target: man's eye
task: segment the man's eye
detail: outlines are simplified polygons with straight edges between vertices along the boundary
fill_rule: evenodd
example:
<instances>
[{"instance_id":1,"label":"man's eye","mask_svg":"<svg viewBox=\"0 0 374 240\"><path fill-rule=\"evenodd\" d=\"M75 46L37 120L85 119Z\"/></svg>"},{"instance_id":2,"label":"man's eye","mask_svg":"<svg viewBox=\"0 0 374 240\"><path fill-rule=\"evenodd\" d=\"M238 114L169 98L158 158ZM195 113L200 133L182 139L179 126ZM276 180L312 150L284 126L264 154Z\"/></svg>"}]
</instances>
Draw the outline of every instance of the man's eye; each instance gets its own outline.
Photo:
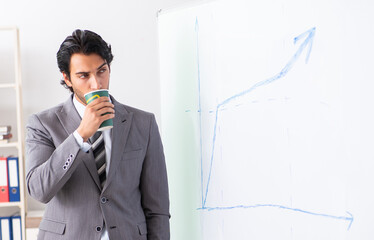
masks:
<instances>
[{"instance_id":1,"label":"man's eye","mask_svg":"<svg viewBox=\"0 0 374 240\"><path fill-rule=\"evenodd\" d=\"M102 69L101 70L100 68L99 73L103 73L107 70L104 68Z\"/></svg>"},{"instance_id":2,"label":"man's eye","mask_svg":"<svg viewBox=\"0 0 374 240\"><path fill-rule=\"evenodd\" d=\"M82 79L89 77L88 76L87 74L83 74L78 77Z\"/></svg>"}]
</instances>

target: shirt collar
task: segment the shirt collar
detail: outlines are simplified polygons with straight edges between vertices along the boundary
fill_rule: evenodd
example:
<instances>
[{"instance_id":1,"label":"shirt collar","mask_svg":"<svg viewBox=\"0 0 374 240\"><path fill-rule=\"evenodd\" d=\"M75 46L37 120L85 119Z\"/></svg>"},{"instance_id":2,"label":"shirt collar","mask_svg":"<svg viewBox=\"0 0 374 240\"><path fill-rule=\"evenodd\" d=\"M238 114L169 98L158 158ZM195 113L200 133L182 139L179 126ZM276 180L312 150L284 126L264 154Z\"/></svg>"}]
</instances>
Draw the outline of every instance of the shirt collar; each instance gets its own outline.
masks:
<instances>
[{"instance_id":1,"label":"shirt collar","mask_svg":"<svg viewBox=\"0 0 374 240\"><path fill-rule=\"evenodd\" d=\"M73 103L75 107L81 118L83 118L86 106L81 103L77 100L76 96L74 93L73 99Z\"/></svg>"}]
</instances>

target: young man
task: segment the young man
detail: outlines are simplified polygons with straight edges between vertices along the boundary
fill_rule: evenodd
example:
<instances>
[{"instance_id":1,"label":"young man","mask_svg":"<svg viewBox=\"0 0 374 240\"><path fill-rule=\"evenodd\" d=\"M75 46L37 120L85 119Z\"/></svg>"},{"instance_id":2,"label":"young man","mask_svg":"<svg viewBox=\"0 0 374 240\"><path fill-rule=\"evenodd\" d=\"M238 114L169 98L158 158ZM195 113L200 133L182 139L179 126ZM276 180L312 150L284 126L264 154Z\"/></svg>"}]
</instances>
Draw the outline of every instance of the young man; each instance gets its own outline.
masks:
<instances>
[{"instance_id":1,"label":"young man","mask_svg":"<svg viewBox=\"0 0 374 240\"><path fill-rule=\"evenodd\" d=\"M169 203L167 177L162 144L154 115L119 103L112 96L99 98L87 105L83 95L94 90L109 88L110 64L113 58L110 46L98 35L90 31L75 30L61 45L57 55L58 65L63 76L62 84L73 92L67 101L55 107L31 116L28 122L26 143L27 155L27 172L26 181L29 194L40 202L47 203L44 216L39 228L38 240L42 239L123 240L141 239L156 240L170 239L169 220ZM113 128L102 132L98 140L93 139L102 121L113 118Z\"/></svg>"}]
</instances>

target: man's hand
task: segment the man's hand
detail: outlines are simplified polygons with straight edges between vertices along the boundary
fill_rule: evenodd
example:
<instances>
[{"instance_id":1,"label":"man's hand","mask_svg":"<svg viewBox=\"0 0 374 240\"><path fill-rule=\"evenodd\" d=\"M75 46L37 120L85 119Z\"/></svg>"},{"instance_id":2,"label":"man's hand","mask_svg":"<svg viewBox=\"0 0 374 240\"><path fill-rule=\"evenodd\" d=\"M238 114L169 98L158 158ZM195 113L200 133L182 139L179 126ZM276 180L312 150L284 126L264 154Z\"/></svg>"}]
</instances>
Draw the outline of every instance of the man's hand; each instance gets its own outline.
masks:
<instances>
[{"instance_id":1,"label":"man's hand","mask_svg":"<svg viewBox=\"0 0 374 240\"><path fill-rule=\"evenodd\" d=\"M83 139L85 143L98 129L102 122L109 119L114 118L114 105L110 102L108 97L101 97L94 100L89 104L86 107L83 118L77 130L77 131Z\"/></svg>"}]
</instances>

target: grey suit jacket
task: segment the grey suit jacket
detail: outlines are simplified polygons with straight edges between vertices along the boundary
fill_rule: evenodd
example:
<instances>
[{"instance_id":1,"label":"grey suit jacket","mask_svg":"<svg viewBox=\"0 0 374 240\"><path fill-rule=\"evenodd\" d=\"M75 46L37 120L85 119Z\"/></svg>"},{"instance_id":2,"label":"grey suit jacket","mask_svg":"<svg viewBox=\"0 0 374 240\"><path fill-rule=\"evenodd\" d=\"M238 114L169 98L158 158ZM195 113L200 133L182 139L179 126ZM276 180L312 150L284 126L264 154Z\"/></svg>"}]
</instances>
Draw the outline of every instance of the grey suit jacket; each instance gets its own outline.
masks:
<instances>
[{"instance_id":1,"label":"grey suit jacket","mask_svg":"<svg viewBox=\"0 0 374 240\"><path fill-rule=\"evenodd\" d=\"M105 186L101 189L92 151L87 153L81 150L72 134L80 124L81 119L73 104L72 95L66 102L53 108L31 116L27 125L26 151L27 171L26 181L29 194L37 200L47 204L44 216L39 228L38 239L100 240L104 222L111 240L154 239L160 240L170 239L169 220L169 201L166 169L162 145L157 125L153 114L147 113L121 104L112 97L112 101L115 107L116 116L113 120L111 163Z\"/></svg>"}]
</instances>

